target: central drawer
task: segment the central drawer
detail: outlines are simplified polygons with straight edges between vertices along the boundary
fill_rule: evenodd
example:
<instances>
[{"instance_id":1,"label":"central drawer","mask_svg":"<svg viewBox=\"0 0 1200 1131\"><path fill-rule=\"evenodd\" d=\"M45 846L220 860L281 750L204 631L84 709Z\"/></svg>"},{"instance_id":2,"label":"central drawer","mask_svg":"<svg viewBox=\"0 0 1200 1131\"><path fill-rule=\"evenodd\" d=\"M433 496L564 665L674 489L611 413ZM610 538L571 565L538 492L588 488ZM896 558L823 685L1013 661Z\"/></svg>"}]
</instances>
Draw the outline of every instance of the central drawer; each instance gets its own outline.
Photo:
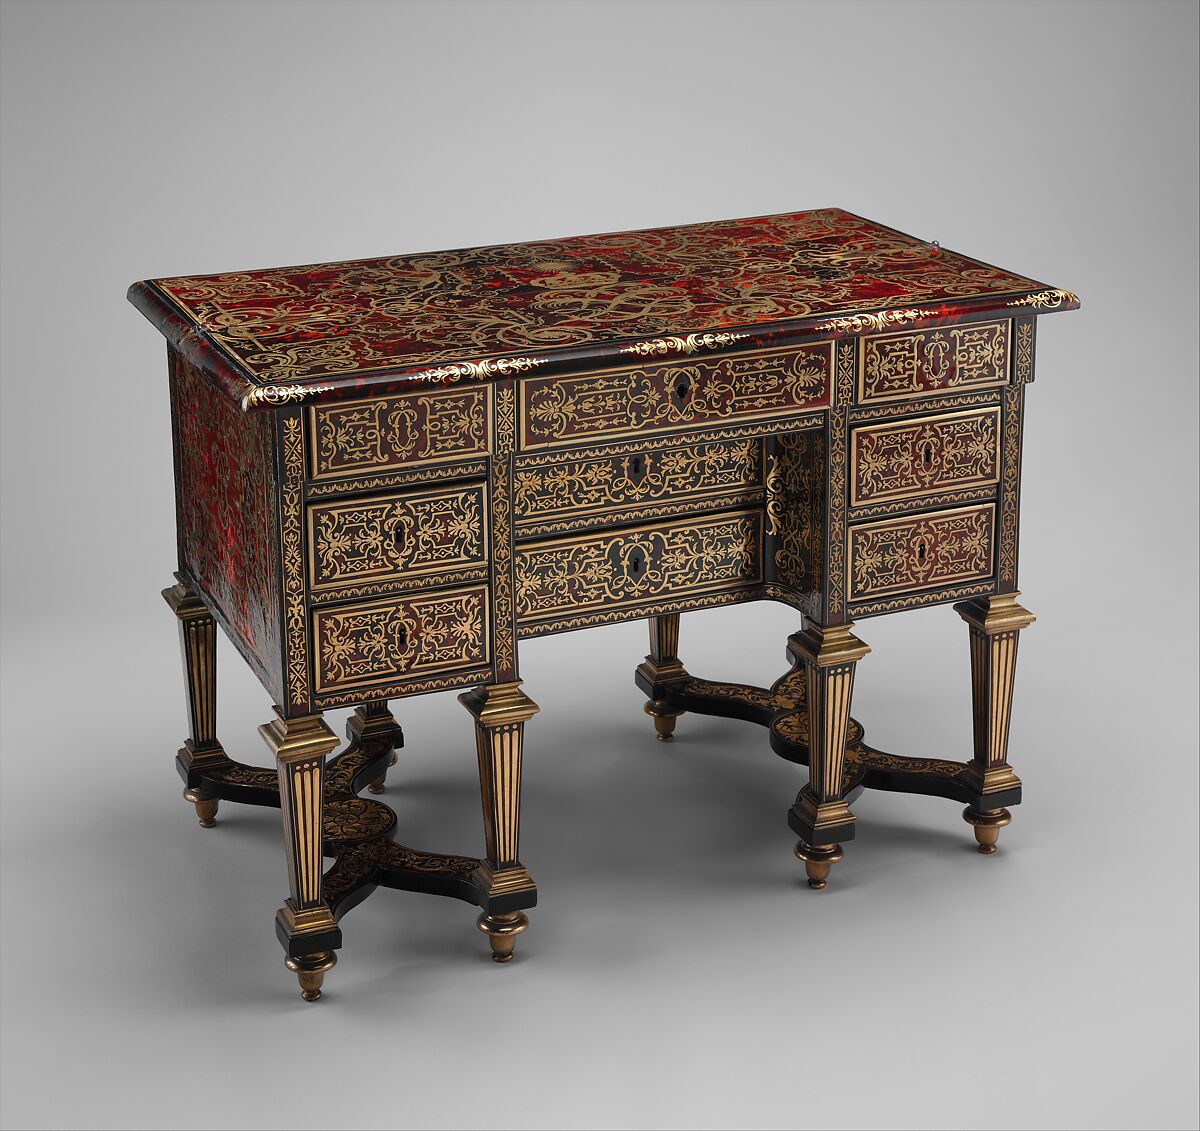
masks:
<instances>
[{"instance_id":1,"label":"central drawer","mask_svg":"<svg viewBox=\"0 0 1200 1131\"><path fill-rule=\"evenodd\" d=\"M604 523L629 522L693 511L722 509L758 501L763 489L762 440L756 438L663 445L661 441L564 452L532 453L517 457L514 487L515 520L518 537L554 534Z\"/></svg>"},{"instance_id":2,"label":"central drawer","mask_svg":"<svg viewBox=\"0 0 1200 1131\"><path fill-rule=\"evenodd\" d=\"M520 383L521 407L521 445L525 450L643 434L667 433L769 418L774 419L829 405L833 343L825 343L657 364L644 364L572 376L525 377Z\"/></svg>"},{"instance_id":3,"label":"central drawer","mask_svg":"<svg viewBox=\"0 0 1200 1131\"><path fill-rule=\"evenodd\" d=\"M516 547L515 560L518 618L523 631L565 616L598 609L617 610L653 601L744 588L762 581L762 512L756 509L732 512L533 543Z\"/></svg>"}]
</instances>

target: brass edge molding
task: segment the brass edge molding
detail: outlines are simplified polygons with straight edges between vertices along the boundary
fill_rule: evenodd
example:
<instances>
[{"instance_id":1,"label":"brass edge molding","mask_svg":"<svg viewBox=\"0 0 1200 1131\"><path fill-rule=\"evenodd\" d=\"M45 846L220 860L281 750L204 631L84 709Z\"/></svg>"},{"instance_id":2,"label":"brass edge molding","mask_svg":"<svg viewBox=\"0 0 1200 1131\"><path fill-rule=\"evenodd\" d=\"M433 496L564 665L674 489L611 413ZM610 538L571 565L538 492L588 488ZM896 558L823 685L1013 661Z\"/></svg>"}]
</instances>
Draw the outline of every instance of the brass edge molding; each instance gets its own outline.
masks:
<instances>
[{"instance_id":1,"label":"brass edge molding","mask_svg":"<svg viewBox=\"0 0 1200 1131\"><path fill-rule=\"evenodd\" d=\"M881 331L891 327L907 325L925 318L937 317L939 312L935 310L915 308L885 310L874 313L830 318L816 325L815 329L821 332L846 333L859 333L869 331Z\"/></svg>"},{"instance_id":2,"label":"brass edge molding","mask_svg":"<svg viewBox=\"0 0 1200 1131\"><path fill-rule=\"evenodd\" d=\"M459 378L464 379L482 379L496 376L505 377L515 376L547 363L550 358L521 356L517 357L504 357L471 362L458 362L398 375L404 381L425 382Z\"/></svg>"},{"instance_id":3,"label":"brass edge molding","mask_svg":"<svg viewBox=\"0 0 1200 1131\"><path fill-rule=\"evenodd\" d=\"M269 723L261 725L258 730L268 748L279 762L293 762L327 755L340 744L338 738L325 722L321 713L286 718L279 707L274 707L275 718Z\"/></svg>"},{"instance_id":4,"label":"brass edge molding","mask_svg":"<svg viewBox=\"0 0 1200 1131\"><path fill-rule=\"evenodd\" d=\"M746 339L750 336L745 333L717 332L708 333L691 333L685 336L673 335L640 341L621 347L618 352L640 357L661 356L674 353L688 355L704 350L714 350Z\"/></svg>"},{"instance_id":5,"label":"brass edge molding","mask_svg":"<svg viewBox=\"0 0 1200 1131\"><path fill-rule=\"evenodd\" d=\"M1079 305L1078 296L1071 292L1055 288L1050 288L1007 302L1006 307L1030 307L1038 309L1052 310L1057 309L1065 305Z\"/></svg>"},{"instance_id":6,"label":"brass edge molding","mask_svg":"<svg viewBox=\"0 0 1200 1131\"><path fill-rule=\"evenodd\" d=\"M280 405L300 402L332 390L337 386L330 384L292 384L290 385L272 385L256 387L243 396L241 404L242 411L249 411L261 405Z\"/></svg>"}]
</instances>

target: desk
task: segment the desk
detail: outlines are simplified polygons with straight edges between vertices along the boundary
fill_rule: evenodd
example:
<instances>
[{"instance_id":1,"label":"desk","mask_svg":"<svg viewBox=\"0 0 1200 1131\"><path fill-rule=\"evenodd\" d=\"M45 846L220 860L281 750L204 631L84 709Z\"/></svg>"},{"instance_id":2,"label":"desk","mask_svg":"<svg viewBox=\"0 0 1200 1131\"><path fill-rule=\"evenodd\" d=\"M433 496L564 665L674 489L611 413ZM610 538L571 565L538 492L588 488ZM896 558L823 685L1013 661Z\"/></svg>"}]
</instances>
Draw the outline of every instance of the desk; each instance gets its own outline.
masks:
<instances>
[{"instance_id":1,"label":"desk","mask_svg":"<svg viewBox=\"0 0 1200 1131\"><path fill-rule=\"evenodd\" d=\"M1075 295L950 252L837 209L627 233L135 283L129 298L168 339L180 569L165 596L181 628L189 734L176 762L202 826L214 826L220 801L281 806L290 893L276 917L277 933L306 1000L315 1000L336 957L344 914L379 885L455 897L476 905L495 960L509 961L537 889L518 852L523 728L538 710L518 678L519 640L640 617L649 620L650 652L635 673L658 739L669 742L683 713L728 715L765 726L774 752L809 769L788 817L811 888L821 889L856 827L850 804L862 787L926 794L960 801L982 852L991 853L1022 788L1006 756L1018 635L1035 618L1016 602L1022 411L1033 372L1036 315L1078 307ZM903 758L869 746L850 710L855 665L869 650L851 623L870 616L951 601L969 628L974 730L970 759ZM377 798L403 739L388 700L453 688L474 720L487 848L482 858L425 852L396 841L394 812ZM692 677L679 658L680 613L767 598L803 614L787 646L790 669L768 689ZM215 626L219 623L275 701L274 718L259 729L277 766L261 770L230 760L216 735ZM323 711L354 707L342 752Z\"/></svg>"}]
</instances>

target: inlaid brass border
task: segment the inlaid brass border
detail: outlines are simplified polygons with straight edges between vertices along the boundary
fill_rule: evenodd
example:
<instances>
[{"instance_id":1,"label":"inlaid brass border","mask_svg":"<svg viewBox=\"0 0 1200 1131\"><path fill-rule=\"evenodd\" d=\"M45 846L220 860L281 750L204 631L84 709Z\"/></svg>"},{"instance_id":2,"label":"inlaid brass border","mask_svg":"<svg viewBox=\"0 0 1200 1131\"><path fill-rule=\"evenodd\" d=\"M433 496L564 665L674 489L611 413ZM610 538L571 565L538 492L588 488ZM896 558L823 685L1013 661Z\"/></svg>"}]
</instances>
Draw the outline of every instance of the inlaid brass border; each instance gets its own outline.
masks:
<instances>
[{"instance_id":1,"label":"inlaid brass border","mask_svg":"<svg viewBox=\"0 0 1200 1131\"><path fill-rule=\"evenodd\" d=\"M850 428L850 503L852 507L917 498L924 496L998 484L1000 477L1000 405L973 410L911 417L879 424L852 424ZM994 473L990 476L951 481L942 481L934 485L898 491L885 491L873 494L868 498L859 498L857 438L860 434L896 432L968 418L981 418L991 415L995 421L995 444L992 455Z\"/></svg>"}]
</instances>

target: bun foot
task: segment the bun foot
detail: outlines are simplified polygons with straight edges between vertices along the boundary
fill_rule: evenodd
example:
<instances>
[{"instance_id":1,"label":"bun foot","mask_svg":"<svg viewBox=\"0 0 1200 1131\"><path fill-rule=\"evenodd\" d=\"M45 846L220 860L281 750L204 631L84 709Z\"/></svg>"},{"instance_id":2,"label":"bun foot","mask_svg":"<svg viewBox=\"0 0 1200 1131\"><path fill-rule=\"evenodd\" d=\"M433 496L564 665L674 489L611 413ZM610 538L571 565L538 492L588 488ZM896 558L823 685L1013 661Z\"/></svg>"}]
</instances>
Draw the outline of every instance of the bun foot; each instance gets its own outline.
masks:
<instances>
[{"instance_id":1,"label":"bun foot","mask_svg":"<svg viewBox=\"0 0 1200 1131\"><path fill-rule=\"evenodd\" d=\"M337 962L336 951L324 951L298 957L286 957L285 962L286 967L297 975L301 990L301 996L304 1001L313 1002L321 999L324 976Z\"/></svg>"},{"instance_id":2,"label":"bun foot","mask_svg":"<svg viewBox=\"0 0 1200 1131\"><path fill-rule=\"evenodd\" d=\"M963 812L963 820L972 825L977 845L977 851L982 854L992 854L996 852L1000 830L1011 822L1011 813L1006 809L977 810L968 805Z\"/></svg>"},{"instance_id":3,"label":"bun foot","mask_svg":"<svg viewBox=\"0 0 1200 1131\"><path fill-rule=\"evenodd\" d=\"M681 710L673 710L668 707L665 700L653 700L645 703L643 710L654 722L657 741L668 742L672 741L677 718L685 712Z\"/></svg>"},{"instance_id":4,"label":"bun foot","mask_svg":"<svg viewBox=\"0 0 1200 1131\"><path fill-rule=\"evenodd\" d=\"M379 777L369 783L367 788L370 793L376 795L385 793L386 779L386 769ZM388 766L396 766L398 759L398 754L393 750Z\"/></svg>"},{"instance_id":5,"label":"bun foot","mask_svg":"<svg viewBox=\"0 0 1200 1131\"><path fill-rule=\"evenodd\" d=\"M219 799L201 793L191 788L187 788L183 793L183 798L194 805L200 826L204 828L213 828L216 824L216 816L219 805Z\"/></svg>"},{"instance_id":6,"label":"bun foot","mask_svg":"<svg viewBox=\"0 0 1200 1131\"><path fill-rule=\"evenodd\" d=\"M529 921L527 916L522 911L494 916L486 912L479 916L477 923L478 929L487 935L492 951L492 959L500 964L512 961L517 936L527 928Z\"/></svg>"},{"instance_id":7,"label":"bun foot","mask_svg":"<svg viewBox=\"0 0 1200 1131\"><path fill-rule=\"evenodd\" d=\"M804 862L808 886L816 891L825 889L832 864L843 859L844 854L840 844L810 845L803 841L798 841L795 850L796 857Z\"/></svg>"}]
</instances>

